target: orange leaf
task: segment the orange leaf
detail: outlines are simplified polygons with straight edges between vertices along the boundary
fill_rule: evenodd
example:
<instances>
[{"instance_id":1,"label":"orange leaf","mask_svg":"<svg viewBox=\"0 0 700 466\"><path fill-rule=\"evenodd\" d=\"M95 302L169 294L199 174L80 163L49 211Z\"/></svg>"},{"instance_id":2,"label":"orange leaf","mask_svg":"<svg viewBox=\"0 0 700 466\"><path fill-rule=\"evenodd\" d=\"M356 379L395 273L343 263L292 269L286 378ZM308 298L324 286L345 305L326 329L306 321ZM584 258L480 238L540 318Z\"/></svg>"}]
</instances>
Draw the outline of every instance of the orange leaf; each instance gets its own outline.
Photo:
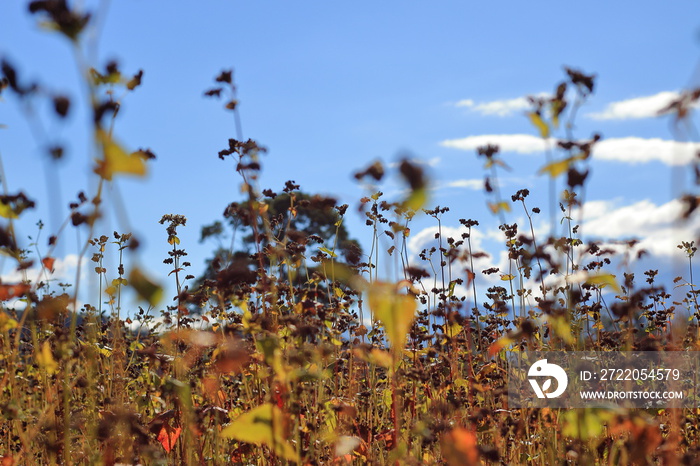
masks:
<instances>
[{"instance_id":1,"label":"orange leaf","mask_svg":"<svg viewBox=\"0 0 700 466\"><path fill-rule=\"evenodd\" d=\"M49 257L44 257L46 258L42 259L42 263L45 268L51 272L53 272L54 268L55 258Z\"/></svg>"},{"instance_id":2,"label":"orange leaf","mask_svg":"<svg viewBox=\"0 0 700 466\"><path fill-rule=\"evenodd\" d=\"M509 345L514 342L514 339L508 336L503 336L497 341L490 345L488 352L489 357L493 357L496 354L501 350Z\"/></svg>"},{"instance_id":3,"label":"orange leaf","mask_svg":"<svg viewBox=\"0 0 700 466\"><path fill-rule=\"evenodd\" d=\"M479 464L479 453L477 445L477 439L474 432L459 427L454 429L443 437L441 443L443 456L449 465L470 465Z\"/></svg>"},{"instance_id":4,"label":"orange leaf","mask_svg":"<svg viewBox=\"0 0 700 466\"><path fill-rule=\"evenodd\" d=\"M175 443L178 439L180 435L182 428L180 427L171 427L167 424L163 424L163 425L157 436L157 440L163 447L168 454L172 449Z\"/></svg>"},{"instance_id":5,"label":"orange leaf","mask_svg":"<svg viewBox=\"0 0 700 466\"><path fill-rule=\"evenodd\" d=\"M472 282L475 280L476 276L476 275L473 271L469 270L466 271L467 275L467 287L471 286Z\"/></svg>"},{"instance_id":6,"label":"orange leaf","mask_svg":"<svg viewBox=\"0 0 700 466\"><path fill-rule=\"evenodd\" d=\"M30 291L30 285L21 283L20 284L8 285L0 285L0 301L8 300L17 297L24 295Z\"/></svg>"}]
</instances>

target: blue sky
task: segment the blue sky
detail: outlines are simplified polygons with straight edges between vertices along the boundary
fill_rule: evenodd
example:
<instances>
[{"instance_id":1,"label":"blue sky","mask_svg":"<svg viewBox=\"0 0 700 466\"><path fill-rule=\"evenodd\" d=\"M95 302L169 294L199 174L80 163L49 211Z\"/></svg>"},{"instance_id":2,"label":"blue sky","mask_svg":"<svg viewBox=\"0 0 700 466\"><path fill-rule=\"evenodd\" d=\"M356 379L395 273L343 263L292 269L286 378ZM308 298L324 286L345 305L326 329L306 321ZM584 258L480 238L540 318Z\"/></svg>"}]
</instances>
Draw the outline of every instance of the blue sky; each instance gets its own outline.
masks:
<instances>
[{"instance_id":1,"label":"blue sky","mask_svg":"<svg viewBox=\"0 0 700 466\"><path fill-rule=\"evenodd\" d=\"M679 193L676 160L692 153L693 147L672 145L675 133L668 117L656 118L652 115L679 91L699 85L700 24L696 2L596 1L569 6L558 2L265 2L212 1L205 4L122 0L109 3L85 2L102 26L85 37L99 38L97 47L86 52L91 65L101 69L109 59L116 59L125 75L144 69L143 85L125 98L113 133L127 148L150 147L158 156L146 180L119 179L116 184L129 210L128 222L145 244L139 259L153 275L165 276L166 234L158 222L163 213L185 214L189 224L179 232L196 275L214 244L198 244L200 226L220 218L226 204L240 198L232 161L221 162L216 155L235 134L232 116L218 101L201 96L222 69L234 68L244 134L270 149L263 159L262 187L280 190L285 180L293 179L307 191L334 195L353 206L347 225L352 235L365 242L369 236L354 208L364 191L350 175L375 160L393 163L404 153L424 162L433 182L432 203L451 207L442 224L456 228L460 217L480 220L483 246L498 264L497 220L487 210L481 182L484 172L474 147L486 141L502 145L504 160L514 169L500 180L505 198L525 186L533 192L529 205L547 208L547 180L536 172L544 163L537 133L525 116L524 95L553 92L567 65L597 75L595 93L581 110L574 135L583 139L598 131L605 137L592 161L584 230L593 236L614 239L639 235L653 248L655 260L670 264L675 237L685 239L697 231L694 226L673 223L675 204L669 202ZM55 121L46 107L37 108L49 137L34 137L15 98L5 93L0 108L0 151L11 192L22 189L40 202L37 209L22 216L21 235L35 235L38 218L47 223L47 237L67 214L67 205L80 189L90 193L88 119L75 61L68 42L39 28L21 1L0 4L0 55L15 65L22 79L39 81L52 91L68 94L75 104L66 123ZM54 141L67 144L67 160L56 166L47 162L41 147ZM429 219L418 218L414 226L413 248L418 251L431 235ZM58 252L65 257L76 252L73 233L65 238ZM389 198L399 198L401 187L394 179L381 187ZM111 214L103 226L105 233L126 228ZM547 216L542 216L537 226L547 233ZM506 220L522 221L515 210Z\"/></svg>"}]
</instances>

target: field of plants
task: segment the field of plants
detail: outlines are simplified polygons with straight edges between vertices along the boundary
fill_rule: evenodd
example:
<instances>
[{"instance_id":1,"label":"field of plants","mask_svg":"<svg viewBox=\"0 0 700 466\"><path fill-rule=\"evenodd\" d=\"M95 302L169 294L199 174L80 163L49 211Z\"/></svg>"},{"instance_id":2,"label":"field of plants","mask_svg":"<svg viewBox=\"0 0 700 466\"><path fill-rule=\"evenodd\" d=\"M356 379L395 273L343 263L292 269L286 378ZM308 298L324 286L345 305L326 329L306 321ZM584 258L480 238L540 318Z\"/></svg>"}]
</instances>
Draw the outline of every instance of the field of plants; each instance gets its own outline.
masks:
<instances>
[{"instance_id":1,"label":"field of plants","mask_svg":"<svg viewBox=\"0 0 700 466\"><path fill-rule=\"evenodd\" d=\"M456 238L442 233L441 217L450 209L426 204L430 180L421 167L406 158L393 168L378 162L367 167L348 168L359 182L399 177L407 189L404 198L391 202L381 191L371 192L352 206L338 204L335 198L308 193L291 180L281 187L261 187L257 180L265 162L263 145L240 134L237 91L231 70L202 85L203 98L218 100L231 117L233 135L217 155L240 184L242 197L228 206L221 220L202 227L202 238L215 238L234 230L244 247L218 247L203 274L195 275L178 233L188 220L177 212L162 216L163 237L170 247L168 277L153 277L138 265L139 243L130 231L103 231L105 189L125 176L138 177L160 162L150 150L127 151L112 135L119 122L120 100L139 88L146 70L126 74L115 61L102 66L80 60L82 33L92 19L58 0L29 2L29 10L72 45L91 101L94 191L76 193L60 232L47 238L37 235L29 246L19 232L24 212L47 200L11 190L12 180L3 178L0 199L0 248L6 268L24 279L0 283L0 464L454 464L699 464L700 409L516 409L509 407L505 375L506 351L699 351L700 347L698 291L692 277L695 237L678 245L678 255L687 259L689 273L668 284L657 281L658 270L624 274L610 264L632 251L633 243L613 248L583 239L577 214L585 199L591 153L600 136L579 140L574 133L577 110L597 88L594 74L567 67L549 97L532 97L528 115L534 132L549 142L557 135L539 172L566 189L551 190L548 206L530 205L528 189L505 193L497 180L506 166L497 146L485 145L472 155L483 162L486 203L498 219L509 266L506 270L474 266L485 253L472 248L471 234L480 228L478 219L461 219L465 233ZM30 84L13 64L3 58L0 95L21 104L48 100L58 121L74 109L71 100ZM58 245L76 238L83 237L75 282L58 284L52 277ZM418 263L410 259L407 244L415 215L431 217L438 227L435 246L422 251ZM692 125L689 117L700 96L700 90L685 93L665 110L677 120ZM360 246L343 220L359 209L373 240ZM535 216L550 216L569 231L565 236L536 235ZM689 194L682 198L685 218L695 215L699 199ZM529 222L508 225L505 214L518 210ZM500 286L482 287L487 275L500 276ZM104 266L107 253L120 257L116 269ZM126 308L127 296L138 295L139 308ZM163 296L167 281L174 283L176 296ZM39 279L29 280L26 270L41 267ZM60 160L63 149L54 146L48 156ZM668 285L685 294L676 300ZM85 270L94 280L81 280Z\"/></svg>"}]
</instances>

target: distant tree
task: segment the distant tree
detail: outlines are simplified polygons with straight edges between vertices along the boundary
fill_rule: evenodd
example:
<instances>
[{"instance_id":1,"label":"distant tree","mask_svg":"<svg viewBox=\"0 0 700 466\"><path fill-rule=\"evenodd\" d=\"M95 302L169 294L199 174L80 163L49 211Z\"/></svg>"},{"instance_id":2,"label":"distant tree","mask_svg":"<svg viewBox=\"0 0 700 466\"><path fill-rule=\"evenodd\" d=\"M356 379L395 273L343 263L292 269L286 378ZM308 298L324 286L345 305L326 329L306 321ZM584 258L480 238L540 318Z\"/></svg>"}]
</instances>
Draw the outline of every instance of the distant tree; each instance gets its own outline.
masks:
<instances>
[{"instance_id":1,"label":"distant tree","mask_svg":"<svg viewBox=\"0 0 700 466\"><path fill-rule=\"evenodd\" d=\"M283 271L294 270L297 280L304 280L313 273L323 259L328 258L353 266L360 262L362 253L359 243L350 237L343 223L343 217L348 205L337 206L336 199L319 195L312 195L298 190L299 186L288 180L281 194L268 190L262 191L265 197L259 201L234 202L228 205L223 214L224 219L202 227L200 242L215 238L219 243L211 258L207 260L205 271L197 281L197 285L202 285L208 280L216 280L220 283L233 281L241 290L254 283L261 268L277 267ZM229 245L224 244L229 228L232 233Z\"/></svg>"}]
</instances>

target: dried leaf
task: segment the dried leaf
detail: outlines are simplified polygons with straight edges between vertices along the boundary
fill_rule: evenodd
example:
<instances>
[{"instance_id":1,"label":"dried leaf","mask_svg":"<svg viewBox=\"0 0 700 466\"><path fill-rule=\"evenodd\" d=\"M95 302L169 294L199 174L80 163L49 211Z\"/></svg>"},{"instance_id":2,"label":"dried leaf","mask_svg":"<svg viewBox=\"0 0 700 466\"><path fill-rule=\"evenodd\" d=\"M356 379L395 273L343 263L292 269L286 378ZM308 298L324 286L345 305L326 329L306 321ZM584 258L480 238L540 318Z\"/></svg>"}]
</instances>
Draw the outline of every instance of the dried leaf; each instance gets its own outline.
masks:
<instances>
[{"instance_id":1,"label":"dried leaf","mask_svg":"<svg viewBox=\"0 0 700 466\"><path fill-rule=\"evenodd\" d=\"M46 268L49 272L53 272L54 270L55 258L50 257L46 257L42 259L42 263L45 269Z\"/></svg>"},{"instance_id":2,"label":"dried leaf","mask_svg":"<svg viewBox=\"0 0 700 466\"><path fill-rule=\"evenodd\" d=\"M20 283L18 284L14 284L0 285L0 301L8 300L13 298L22 296L29 292L31 288L29 284Z\"/></svg>"},{"instance_id":3,"label":"dried leaf","mask_svg":"<svg viewBox=\"0 0 700 466\"><path fill-rule=\"evenodd\" d=\"M181 426L172 427L168 424L164 423L159 432L157 437L157 441L161 444L167 453L171 451L179 437L182 430Z\"/></svg>"}]
</instances>

